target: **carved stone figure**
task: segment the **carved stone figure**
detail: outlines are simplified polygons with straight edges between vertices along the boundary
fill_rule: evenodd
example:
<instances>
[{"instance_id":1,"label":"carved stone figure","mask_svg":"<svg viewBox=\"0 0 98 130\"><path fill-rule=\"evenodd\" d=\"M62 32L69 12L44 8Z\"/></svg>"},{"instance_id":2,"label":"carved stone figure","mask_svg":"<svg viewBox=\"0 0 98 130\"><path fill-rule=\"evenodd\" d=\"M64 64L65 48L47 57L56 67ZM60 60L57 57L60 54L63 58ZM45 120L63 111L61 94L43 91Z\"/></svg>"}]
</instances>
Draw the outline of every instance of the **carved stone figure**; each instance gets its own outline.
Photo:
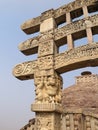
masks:
<instances>
[{"instance_id":1,"label":"carved stone figure","mask_svg":"<svg viewBox=\"0 0 98 130\"><path fill-rule=\"evenodd\" d=\"M36 87L35 91L36 95L35 103L61 103L61 98L62 84L62 79L59 75L55 74L56 75L41 77L42 76L38 77L35 77L35 78L34 82Z\"/></svg>"}]
</instances>

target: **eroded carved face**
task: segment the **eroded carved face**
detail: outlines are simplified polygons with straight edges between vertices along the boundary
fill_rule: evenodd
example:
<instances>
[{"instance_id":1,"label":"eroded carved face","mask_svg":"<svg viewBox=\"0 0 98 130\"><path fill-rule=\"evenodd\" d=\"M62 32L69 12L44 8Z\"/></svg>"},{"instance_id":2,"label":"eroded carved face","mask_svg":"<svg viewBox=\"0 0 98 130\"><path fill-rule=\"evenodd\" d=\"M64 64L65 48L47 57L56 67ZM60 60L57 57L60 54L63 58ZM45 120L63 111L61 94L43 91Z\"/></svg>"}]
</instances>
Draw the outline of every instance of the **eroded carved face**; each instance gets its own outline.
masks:
<instances>
[{"instance_id":1,"label":"eroded carved face","mask_svg":"<svg viewBox=\"0 0 98 130\"><path fill-rule=\"evenodd\" d=\"M55 85L56 80L54 75L49 77L48 76L48 81L50 85Z\"/></svg>"},{"instance_id":2,"label":"eroded carved face","mask_svg":"<svg viewBox=\"0 0 98 130\"><path fill-rule=\"evenodd\" d=\"M41 83L42 79L41 77L36 77L35 76L34 81L35 86Z\"/></svg>"}]
</instances>

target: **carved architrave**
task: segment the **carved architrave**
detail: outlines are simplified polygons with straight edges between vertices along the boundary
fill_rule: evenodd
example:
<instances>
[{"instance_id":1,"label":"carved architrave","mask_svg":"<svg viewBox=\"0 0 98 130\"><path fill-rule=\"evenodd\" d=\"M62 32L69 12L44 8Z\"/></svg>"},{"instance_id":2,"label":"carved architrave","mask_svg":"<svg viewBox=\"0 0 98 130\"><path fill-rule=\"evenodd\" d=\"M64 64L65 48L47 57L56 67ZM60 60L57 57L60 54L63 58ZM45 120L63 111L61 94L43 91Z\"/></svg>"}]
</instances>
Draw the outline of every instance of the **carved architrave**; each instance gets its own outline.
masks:
<instances>
[{"instance_id":1,"label":"carved architrave","mask_svg":"<svg viewBox=\"0 0 98 130\"><path fill-rule=\"evenodd\" d=\"M35 76L34 79L34 83L36 87L35 90L36 96L35 103L61 103L61 99L62 83L62 79L56 72L54 75L42 76Z\"/></svg>"},{"instance_id":2,"label":"carved architrave","mask_svg":"<svg viewBox=\"0 0 98 130\"><path fill-rule=\"evenodd\" d=\"M36 60L34 61L30 62L32 61L28 62L26 62L16 65L16 66L13 70L13 74L14 76L19 78L20 79L26 79L27 75L29 75L29 77L27 78L33 78L34 76L34 70L37 66L37 61ZM31 77L30 76L31 74Z\"/></svg>"},{"instance_id":3,"label":"carved architrave","mask_svg":"<svg viewBox=\"0 0 98 130\"><path fill-rule=\"evenodd\" d=\"M69 24L59 29L55 29L54 33L55 31L54 36L55 34L54 39L56 41L60 39L65 37L70 34L73 34L80 31L85 30L89 27L93 27L98 26L98 15L93 15L95 16L88 17L85 19L80 20ZM76 37L77 39L77 36Z\"/></svg>"},{"instance_id":4,"label":"carved architrave","mask_svg":"<svg viewBox=\"0 0 98 130\"><path fill-rule=\"evenodd\" d=\"M88 6L94 4L94 2L98 1L96 0L85 0L87 1L83 0L77 0L75 1L74 1L66 5L62 6L54 11L55 18L59 18L60 16L65 14L66 12L70 12L74 10L76 10L80 8L82 8L83 4L84 5Z\"/></svg>"},{"instance_id":5,"label":"carved architrave","mask_svg":"<svg viewBox=\"0 0 98 130\"><path fill-rule=\"evenodd\" d=\"M90 66L97 66L98 64L98 43L91 43L93 44L89 44L79 47L76 48L68 51L66 51L63 53L58 54L54 56L51 55L47 56L38 58L38 61L33 61L27 62L17 65L16 66L13 71L14 76L20 79L30 79L34 77L31 77L31 75L33 76L36 72L38 69L38 74L36 74L41 76L41 75L45 76L49 73L50 75L53 74L53 71L50 70L53 69L60 73L63 73L77 68L78 67L74 64L81 63L79 66L80 68L85 67L89 65ZM86 62L85 63L85 64L82 63ZM60 69L63 68L65 69ZM47 69L47 73L46 71Z\"/></svg>"},{"instance_id":6,"label":"carved architrave","mask_svg":"<svg viewBox=\"0 0 98 130\"><path fill-rule=\"evenodd\" d=\"M76 48L68 51L66 51L63 53L56 55L55 59L55 63L54 67L56 71L57 70L59 69L59 71L62 67L66 67L65 68L63 72L67 72L69 67L70 71L71 70L75 69L75 64L73 69L73 65L71 64L78 63L83 63L85 60L85 62L86 64L81 64L79 64L80 69L82 66L82 65L86 66L86 65L87 63L88 66L88 63L92 65L93 65L93 63L96 65L98 65L98 62L94 63L93 61L91 64L90 60L96 59L94 60L98 61L98 43L91 43L93 44L89 44L79 47ZM62 69L61 72L59 73L62 73ZM77 66L76 67L77 69Z\"/></svg>"},{"instance_id":7,"label":"carved architrave","mask_svg":"<svg viewBox=\"0 0 98 130\"><path fill-rule=\"evenodd\" d=\"M22 43L20 43L18 47L20 51L25 52L23 51L27 51L34 48L38 48L39 42L39 37L36 37L29 39L25 41ZM28 52L28 55L30 53L31 55L33 52L32 53ZM37 53L37 52L36 51L36 53Z\"/></svg>"},{"instance_id":8,"label":"carved architrave","mask_svg":"<svg viewBox=\"0 0 98 130\"><path fill-rule=\"evenodd\" d=\"M49 9L51 10L46 11L41 14L41 22L45 20L54 16L54 9Z\"/></svg>"},{"instance_id":9,"label":"carved architrave","mask_svg":"<svg viewBox=\"0 0 98 130\"><path fill-rule=\"evenodd\" d=\"M29 34L34 33L38 31L39 31L39 27L41 22L40 20L41 16L38 16L38 17L28 20L21 25L21 29L26 33ZM32 28L32 29L31 30L31 28Z\"/></svg>"},{"instance_id":10,"label":"carved architrave","mask_svg":"<svg viewBox=\"0 0 98 130\"><path fill-rule=\"evenodd\" d=\"M39 52L40 53L41 53L40 50L41 49L43 50L44 47L41 46L44 45L45 44L41 42L45 42L46 43L47 41L47 48L49 43L50 45L49 40L52 41L49 39L54 39L55 42L65 37L67 37L67 35L77 33L75 32L83 31L82 36L83 34L82 38L84 35L84 30L86 30L89 26L90 28L93 27L98 26L98 14L95 15L88 17L85 19L80 20L73 23L71 23L61 28L49 31L46 32L41 35L34 38L32 38L24 42L19 45L19 49L25 54L35 54L33 53L37 52L35 48L38 48L39 44L41 44L43 45L40 45ZM75 35L76 39L78 39L78 35ZM94 34L95 34L94 30L93 33Z\"/></svg>"},{"instance_id":11,"label":"carved architrave","mask_svg":"<svg viewBox=\"0 0 98 130\"><path fill-rule=\"evenodd\" d=\"M32 19L30 19L28 20L21 25L21 29L23 29L27 28L27 25L29 27L40 23L40 16L37 17Z\"/></svg>"},{"instance_id":12,"label":"carved architrave","mask_svg":"<svg viewBox=\"0 0 98 130\"><path fill-rule=\"evenodd\" d=\"M30 34L36 32L37 29L38 31L41 22L46 19L51 18L49 17L54 17L55 19L59 19L59 17L65 14L67 13L65 12L70 12L74 10L76 10L80 8L82 8L83 5L89 6L93 4L95 4L93 3L98 1L96 0L77 0L73 2L72 2L67 5L62 6L59 8L55 10L52 9L42 13L42 15L32 19L28 20L24 23L21 25L21 29L28 34Z\"/></svg>"}]
</instances>

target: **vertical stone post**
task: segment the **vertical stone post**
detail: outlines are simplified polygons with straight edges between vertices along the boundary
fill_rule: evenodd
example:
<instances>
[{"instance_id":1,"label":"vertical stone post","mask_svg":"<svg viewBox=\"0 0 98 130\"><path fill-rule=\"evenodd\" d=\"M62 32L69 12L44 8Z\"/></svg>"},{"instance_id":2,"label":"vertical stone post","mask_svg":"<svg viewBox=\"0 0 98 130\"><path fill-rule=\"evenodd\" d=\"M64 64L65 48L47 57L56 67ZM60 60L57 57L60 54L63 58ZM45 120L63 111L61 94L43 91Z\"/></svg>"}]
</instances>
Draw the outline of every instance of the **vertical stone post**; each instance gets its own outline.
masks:
<instances>
[{"instance_id":1,"label":"vertical stone post","mask_svg":"<svg viewBox=\"0 0 98 130\"><path fill-rule=\"evenodd\" d=\"M36 130L60 130L61 126L61 115L62 111L61 102L62 81L62 79L60 75L54 70L54 56L57 52L57 48L55 43L54 41L53 32L55 27L56 29L56 24L54 19L53 16L53 10L50 10L42 14L42 19L40 26L40 30L41 36L39 40L38 57L38 65L35 70L34 75L35 90L36 96L34 105L33 103L30 109L36 113ZM49 33L46 33L47 32Z\"/></svg>"},{"instance_id":2,"label":"vertical stone post","mask_svg":"<svg viewBox=\"0 0 98 130\"><path fill-rule=\"evenodd\" d=\"M83 8L83 13L85 18L88 17L88 10L86 5L85 5L81 8Z\"/></svg>"},{"instance_id":3,"label":"vertical stone post","mask_svg":"<svg viewBox=\"0 0 98 130\"><path fill-rule=\"evenodd\" d=\"M67 35L67 37L68 49L73 49L74 47L73 38L72 40L72 35L71 34ZM70 12L67 12L66 15L66 20L67 24L70 24L71 22L71 17Z\"/></svg>"},{"instance_id":4,"label":"vertical stone post","mask_svg":"<svg viewBox=\"0 0 98 130\"><path fill-rule=\"evenodd\" d=\"M88 26L91 24L90 21L86 21L86 26L87 26L86 30L88 41L88 43L92 43L93 42L93 38L92 31L91 27ZM89 17L88 16L88 10L86 5L84 6L83 7L83 13L85 18Z\"/></svg>"}]
</instances>

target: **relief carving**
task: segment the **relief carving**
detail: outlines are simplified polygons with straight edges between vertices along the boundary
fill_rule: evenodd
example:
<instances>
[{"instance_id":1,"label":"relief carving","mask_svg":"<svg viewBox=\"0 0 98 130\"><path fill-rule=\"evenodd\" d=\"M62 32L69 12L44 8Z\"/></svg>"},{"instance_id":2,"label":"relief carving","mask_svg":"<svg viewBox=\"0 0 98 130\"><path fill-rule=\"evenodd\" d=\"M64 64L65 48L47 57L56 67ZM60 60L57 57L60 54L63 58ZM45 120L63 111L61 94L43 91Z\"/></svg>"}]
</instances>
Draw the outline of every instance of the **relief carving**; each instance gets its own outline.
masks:
<instances>
[{"instance_id":1,"label":"relief carving","mask_svg":"<svg viewBox=\"0 0 98 130\"><path fill-rule=\"evenodd\" d=\"M27 33L28 34L30 34L36 32L35 30L38 30L38 25L39 27L42 21L47 19L51 17L54 17L55 19L59 19L59 17L67 13L68 12L72 12L74 10L78 10L76 9L82 8L83 5L89 6L90 5L95 4L93 3L98 1L96 0L85 0L87 1L83 0L77 0L75 1L70 3L59 8L55 10L53 9L46 11L41 14L42 15L35 18L31 19L27 21L21 25L21 29ZM34 28L34 30L31 30L31 28Z\"/></svg>"},{"instance_id":2,"label":"relief carving","mask_svg":"<svg viewBox=\"0 0 98 130\"><path fill-rule=\"evenodd\" d=\"M52 129L60 130L60 128L61 124L60 126L61 120L61 114L57 113L48 113L42 112L44 113L37 113L36 122L36 126L37 130L54 130Z\"/></svg>"},{"instance_id":3,"label":"relief carving","mask_svg":"<svg viewBox=\"0 0 98 130\"><path fill-rule=\"evenodd\" d=\"M54 50L54 41L52 40L51 40L44 42L40 43L38 53L39 58L41 56L49 55L54 53L53 50L54 52L53 48Z\"/></svg>"},{"instance_id":4,"label":"relief carving","mask_svg":"<svg viewBox=\"0 0 98 130\"><path fill-rule=\"evenodd\" d=\"M79 47L78 47L69 51L67 51L64 53L58 54L55 59L55 69L68 65L72 64L73 63L78 62L85 59L86 60L91 58L89 57L97 57L98 53L98 43L94 44L96 43L91 43L93 44L89 44Z\"/></svg>"},{"instance_id":5,"label":"relief carving","mask_svg":"<svg viewBox=\"0 0 98 130\"><path fill-rule=\"evenodd\" d=\"M44 76L36 77L34 78L34 82L36 87L35 91L36 95L36 103L61 103L61 98L62 84L62 79L59 75L55 74L55 75L48 76Z\"/></svg>"},{"instance_id":6,"label":"relief carving","mask_svg":"<svg viewBox=\"0 0 98 130\"><path fill-rule=\"evenodd\" d=\"M43 31L43 34L40 35L39 42L45 42L43 41L53 39L54 35L53 33L53 29L44 33Z\"/></svg>"},{"instance_id":7,"label":"relief carving","mask_svg":"<svg viewBox=\"0 0 98 130\"><path fill-rule=\"evenodd\" d=\"M56 9L54 13L55 13L55 18L59 17L64 14L66 14L66 12L70 12L77 9L82 8L83 5L87 5L88 6L97 1L98 0L91 0L93 1L89 0L77 0L75 1L70 3L66 5L59 7L61 8Z\"/></svg>"},{"instance_id":8,"label":"relief carving","mask_svg":"<svg viewBox=\"0 0 98 130\"><path fill-rule=\"evenodd\" d=\"M54 67L54 56L52 55L47 56L38 58L38 62L39 70L44 70L53 69Z\"/></svg>"},{"instance_id":9,"label":"relief carving","mask_svg":"<svg viewBox=\"0 0 98 130\"><path fill-rule=\"evenodd\" d=\"M29 39L25 41L19 45L19 48L22 52L22 50L26 50L32 48L37 47L39 42L39 37L36 37Z\"/></svg>"},{"instance_id":10,"label":"relief carving","mask_svg":"<svg viewBox=\"0 0 98 130\"><path fill-rule=\"evenodd\" d=\"M37 65L36 61L31 61L33 62L27 62L20 64L16 65L16 66L13 71L13 73L16 77L26 75L34 74L34 69Z\"/></svg>"},{"instance_id":11,"label":"relief carving","mask_svg":"<svg viewBox=\"0 0 98 130\"><path fill-rule=\"evenodd\" d=\"M55 34L54 38L55 36L55 41L64 37L70 34L72 34L76 32L78 32L82 30L86 30L87 27L93 27L97 25L98 25L98 15L94 15L94 16L89 17L85 19L80 20L69 24L61 28L57 29L55 29L55 33L54 36Z\"/></svg>"}]
</instances>

